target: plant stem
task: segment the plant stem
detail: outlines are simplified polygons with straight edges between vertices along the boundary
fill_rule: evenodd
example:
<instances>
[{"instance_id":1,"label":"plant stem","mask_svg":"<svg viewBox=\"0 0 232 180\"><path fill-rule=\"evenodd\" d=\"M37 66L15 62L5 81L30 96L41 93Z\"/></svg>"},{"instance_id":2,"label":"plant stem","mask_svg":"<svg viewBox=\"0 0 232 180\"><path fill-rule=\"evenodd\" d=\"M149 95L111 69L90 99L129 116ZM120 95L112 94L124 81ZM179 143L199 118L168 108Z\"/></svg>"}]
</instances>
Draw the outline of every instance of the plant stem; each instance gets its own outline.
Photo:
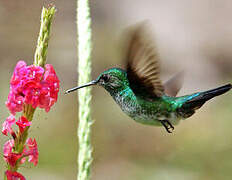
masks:
<instances>
[{"instance_id":1,"label":"plant stem","mask_svg":"<svg viewBox=\"0 0 232 180\"><path fill-rule=\"evenodd\" d=\"M57 8L53 7L55 6L47 8L43 7L41 17L41 23L39 35L37 42L37 45L34 57L34 65L40 66L43 67L46 63L46 59L48 46L48 42L50 37L50 31L51 23L55 13L56 9Z\"/></svg>"},{"instance_id":2,"label":"plant stem","mask_svg":"<svg viewBox=\"0 0 232 180\"><path fill-rule=\"evenodd\" d=\"M92 125L90 104L91 98L91 88L87 87L82 89L78 91L79 93L79 125L77 135L78 133L79 144L78 167L78 173L77 180L90 180L90 173L92 158L91 134L91 125ZM78 45L78 49L79 63L78 67L79 77L79 85L86 83L90 81L91 73L91 51L92 47L91 42L91 25L90 10L88 0L77 0L77 13Z\"/></svg>"}]
</instances>

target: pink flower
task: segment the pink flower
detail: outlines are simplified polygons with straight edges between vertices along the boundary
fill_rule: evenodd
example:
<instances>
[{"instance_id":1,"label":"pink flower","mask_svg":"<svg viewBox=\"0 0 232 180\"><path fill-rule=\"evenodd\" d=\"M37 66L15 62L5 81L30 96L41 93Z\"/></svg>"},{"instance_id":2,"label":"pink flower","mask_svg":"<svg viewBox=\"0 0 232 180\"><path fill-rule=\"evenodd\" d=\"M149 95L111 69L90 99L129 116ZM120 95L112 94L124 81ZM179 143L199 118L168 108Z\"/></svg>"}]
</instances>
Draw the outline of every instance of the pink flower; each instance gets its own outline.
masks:
<instances>
[{"instance_id":1,"label":"pink flower","mask_svg":"<svg viewBox=\"0 0 232 180\"><path fill-rule=\"evenodd\" d=\"M14 167L16 164L18 160L18 159L22 157L22 154L18 153L14 153L12 152L14 145L14 140L11 140L7 141L4 145L3 150L4 156L4 160L12 167Z\"/></svg>"},{"instance_id":2,"label":"pink flower","mask_svg":"<svg viewBox=\"0 0 232 180\"><path fill-rule=\"evenodd\" d=\"M2 129L2 133L7 136L8 133L13 134L14 133L12 129L12 126L15 122L15 117L12 115L11 115L8 117L7 118L4 122L2 126L3 126Z\"/></svg>"},{"instance_id":3,"label":"pink flower","mask_svg":"<svg viewBox=\"0 0 232 180\"><path fill-rule=\"evenodd\" d=\"M19 61L16 66L10 82L11 87L13 90L17 90L19 92L23 90L24 83L31 80L39 82L42 78L43 76L44 70L42 67L33 65L27 66L25 62L23 61Z\"/></svg>"},{"instance_id":4,"label":"pink flower","mask_svg":"<svg viewBox=\"0 0 232 180\"><path fill-rule=\"evenodd\" d=\"M3 148L4 158L6 161L5 157L6 157L11 153L14 146L14 140L12 139L10 140L9 140L5 143Z\"/></svg>"},{"instance_id":5,"label":"pink flower","mask_svg":"<svg viewBox=\"0 0 232 180\"><path fill-rule=\"evenodd\" d=\"M17 172L12 172L8 170L5 172L7 179L8 180L26 180L26 178L21 174Z\"/></svg>"},{"instance_id":6,"label":"pink flower","mask_svg":"<svg viewBox=\"0 0 232 180\"><path fill-rule=\"evenodd\" d=\"M46 64L45 67L45 71L43 81L41 82L43 85L40 101L40 108L44 108L46 111L47 112L49 111L51 106L57 101L59 89L59 80L52 65L50 64Z\"/></svg>"},{"instance_id":7,"label":"pink flower","mask_svg":"<svg viewBox=\"0 0 232 180\"><path fill-rule=\"evenodd\" d=\"M35 167L37 165L38 161L38 154L39 156L38 151L37 144L35 139L33 140L30 138L26 140L28 141L26 142L29 149L30 150L25 151L25 156L29 156L29 157L28 161L33 163Z\"/></svg>"},{"instance_id":8,"label":"pink flower","mask_svg":"<svg viewBox=\"0 0 232 180\"><path fill-rule=\"evenodd\" d=\"M31 104L33 108L39 107L45 109L47 113L53 104L57 101L58 94L59 90L59 80L52 65L48 64L45 65L45 72L42 67L33 65L27 66L24 61L19 61L16 66L10 82L10 92L8 96L8 100L6 101L6 105L13 115L17 112L23 111L23 104Z\"/></svg>"},{"instance_id":9,"label":"pink flower","mask_svg":"<svg viewBox=\"0 0 232 180\"><path fill-rule=\"evenodd\" d=\"M36 140L34 139L33 141L30 137L26 142L26 146L25 145L22 153L15 153L13 152L14 144L14 140L10 140L5 143L4 146L3 151L4 155L4 159L11 167L15 167L16 164L19 159L20 159L20 164L22 164L25 162L26 158L27 157L28 157L28 161L34 164L34 166L36 166L38 162L38 157L39 155ZM26 148L27 145L28 149Z\"/></svg>"},{"instance_id":10,"label":"pink flower","mask_svg":"<svg viewBox=\"0 0 232 180\"><path fill-rule=\"evenodd\" d=\"M16 89L19 84L22 84L22 79L21 77L26 75L27 74L26 63L24 61L20 61L17 63L12 76L10 82L11 87L14 89Z\"/></svg>"},{"instance_id":11,"label":"pink flower","mask_svg":"<svg viewBox=\"0 0 232 180\"><path fill-rule=\"evenodd\" d=\"M4 145L3 150L4 160L12 167L14 167L16 164L19 158L21 158L20 163L21 164L23 164L25 161L26 160L24 156L22 159L22 155L23 157L26 151L26 149L24 145L23 153L15 153L13 152L14 144L14 140L12 139L10 140L8 140Z\"/></svg>"},{"instance_id":12,"label":"pink flower","mask_svg":"<svg viewBox=\"0 0 232 180\"><path fill-rule=\"evenodd\" d=\"M16 94L12 91L11 90L8 96L8 99L5 104L6 104L7 107L14 116L16 112L19 112L23 110L24 96L17 94Z\"/></svg>"},{"instance_id":13,"label":"pink flower","mask_svg":"<svg viewBox=\"0 0 232 180\"><path fill-rule=\"evenodd\" d=\"M31 122L27 120L27 118L23 116L22 115L16 123L16 125L18 125L20 131L22 134L27 126L28 128L31 124Z\"/></svg>"}]
</instances>

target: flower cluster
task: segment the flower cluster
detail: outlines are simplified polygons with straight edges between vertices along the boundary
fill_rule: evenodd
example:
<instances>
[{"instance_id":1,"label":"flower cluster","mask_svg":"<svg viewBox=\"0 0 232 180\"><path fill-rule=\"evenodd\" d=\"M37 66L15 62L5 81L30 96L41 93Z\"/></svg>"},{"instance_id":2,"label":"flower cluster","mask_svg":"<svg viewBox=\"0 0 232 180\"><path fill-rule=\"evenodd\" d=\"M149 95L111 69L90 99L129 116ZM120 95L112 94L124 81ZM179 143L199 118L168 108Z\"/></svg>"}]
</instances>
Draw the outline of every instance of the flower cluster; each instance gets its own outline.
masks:
<instances>
[{"instance_id":1,"label":"flower cluster","mask_svg":"<svg viewBox=\"0 0 232 180\"><path fill-rule=\"evenodd\" d=\"M27 66L24 61L19 61L16 66L14 72L10 81L10 92L8 96L8 100L6 101L6 105L10 111L13 115L17 112L23 111L23 104L30 104L34 108L38 107L43 108L48 112L53 104L57 101L58 94L59 90L59 80L52 65L48 64L45 65L45 71L42 67L33 65Z\"/></svg>"},{"instance_id":2,"label":"flower cluster","mask_svg":"<svg viewBox=\"0 0 232 180\"><path fill-rule=\"evenodd\" d=\"M6 101L6 105L11 113L9 117L7 117L5 121L2 125L2 133L6 136L10 135L14 138L9 140L4 144L3 150L4 158L8 165L8 170L4 173L8 180L14 179L25 180L25 179L20 173L16 172L20 164L22 164L27 161L32 163L36 166L38 162L38 153L37 144L35 139L27 138L27 132L26 132L31 125L32 116L35 111L30 111L25 114L25 110L29 107L36 109L37 107L42 108L47 112L48 112L53 104L57 101L59 89L59 80L52 65L48 64L45 65L45 69L39 66L31 65L27 66L24 61L19 61L16 66L10 81L10 91L8 96L8 100ZM17 121L15 116L17 112L22 112L22 114ZM13 126L18 127L18 131L14 130Z\"/></svg>"}]
</instances>

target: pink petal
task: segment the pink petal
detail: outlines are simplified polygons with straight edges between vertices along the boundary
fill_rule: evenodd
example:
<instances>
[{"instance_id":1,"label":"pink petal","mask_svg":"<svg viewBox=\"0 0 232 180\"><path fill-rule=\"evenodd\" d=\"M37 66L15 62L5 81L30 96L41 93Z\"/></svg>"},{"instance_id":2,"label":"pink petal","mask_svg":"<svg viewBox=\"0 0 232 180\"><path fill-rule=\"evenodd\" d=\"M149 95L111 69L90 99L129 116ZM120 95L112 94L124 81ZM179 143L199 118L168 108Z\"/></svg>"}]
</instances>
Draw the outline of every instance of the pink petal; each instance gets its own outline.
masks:
<instances>
[{"instance_id":1,"label":"pink petal","mask_svg":"<svg viewBox=\"0 0 232 180\"><path fill-rule=\"evenodd\" d=\"M27 120L28 119L24 116L21 116L17 122L16 121L16 126L17 124L19 128L21 133L23 133L26 127L29 127L31 124L31 122Z\"/></svg>"},{"instance_id":2,"label":"pink petal","mask_svg":"<svg viewBox=\"0 0 232 180\"><path fill-rule=\"evenodd\" d=\"M14 146L14 140L12 139L10 140L9 140L4 144L3 149L4 157L8 156L12 151L12 149Z\"/></svg>"},{"instance_id":3,"label":"pink petal","mask_svg":"<svg viewBox=\"0 0 232 180\"><path fill-rule=\"evenodd\" d=\"M22 111L23 107L23 105L24 97L21 96L16 94L12 91L11 90L8 96L8 99L5 104L6 104L7 107L14 116L16 112L18 112Z\"/></svg>"},{"instance_id":4,"label":"pink petal","mask_svg":"<svg viewBox=\"0 0 232 180\"><path fill-rule=\"evenodd\" d=\"M2 129L2 133L7 136L8 133L12 134L13 130L12 131L12 126L15 122L15 118L12 114L8 117L7 118L4 122L2 126L3 126Z\"/></svg>"}]
</instances>

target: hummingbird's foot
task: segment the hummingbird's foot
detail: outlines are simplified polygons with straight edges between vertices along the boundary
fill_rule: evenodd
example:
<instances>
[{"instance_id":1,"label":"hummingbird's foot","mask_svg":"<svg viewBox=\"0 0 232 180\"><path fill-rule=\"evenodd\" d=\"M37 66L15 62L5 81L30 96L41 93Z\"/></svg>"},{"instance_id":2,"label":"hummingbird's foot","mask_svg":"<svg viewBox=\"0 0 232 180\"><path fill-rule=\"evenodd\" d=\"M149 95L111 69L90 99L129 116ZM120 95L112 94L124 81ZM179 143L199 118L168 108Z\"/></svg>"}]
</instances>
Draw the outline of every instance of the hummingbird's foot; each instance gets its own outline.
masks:
<instances>
[{"instance_id":1,"label":"hummingbird's foot","mask_svg":"<svg viewBox=\"0 0 232 180\"><path fill-rule=\"evenodd\" d=\"M165 128L168 133L172 133L174 129L174 126L167 120L162 120L160 121L161 123Z\"/></svg>"}]
</instances>

